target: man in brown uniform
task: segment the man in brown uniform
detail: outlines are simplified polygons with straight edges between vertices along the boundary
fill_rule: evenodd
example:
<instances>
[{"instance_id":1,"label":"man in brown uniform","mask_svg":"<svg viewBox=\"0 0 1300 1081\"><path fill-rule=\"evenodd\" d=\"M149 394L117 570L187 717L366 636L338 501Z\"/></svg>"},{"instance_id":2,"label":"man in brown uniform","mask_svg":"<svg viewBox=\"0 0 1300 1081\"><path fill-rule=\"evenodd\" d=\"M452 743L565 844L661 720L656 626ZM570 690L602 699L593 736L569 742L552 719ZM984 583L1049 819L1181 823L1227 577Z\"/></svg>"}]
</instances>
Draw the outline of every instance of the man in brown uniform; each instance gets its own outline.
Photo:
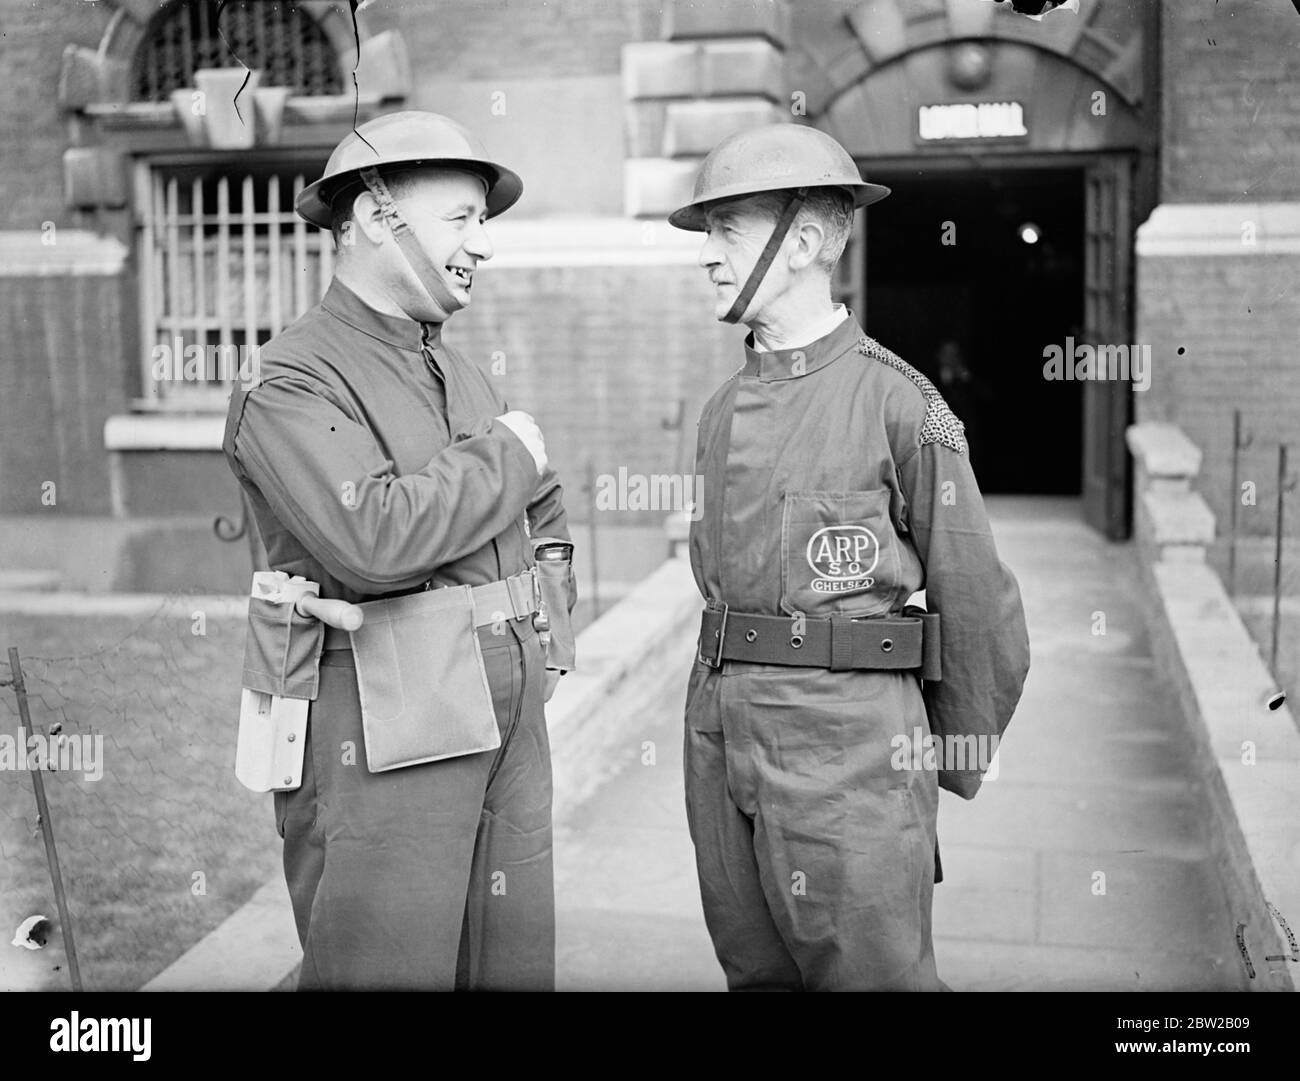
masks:
<instances>
[{"instance_id":1,"label":"man in brown uniform","mask_svg":"<svg viewBox=\"0 0 1300 1081\"><path fill-rule=\"evenodd\" d=\"M690 560L706 606L686 704L685 764L687 807L707 925L731 989L940 990L931 940L931 897L937 869L936 814L940 784L969 799L979 787L987 757L916 762L898 750L936 738L966 737L991 752L1017 704L1029 662L1025 619L1015 578L999 560L959 423L928 379L864 333L850 311L831 302L830 282L857 209L884 197L889 189L863 181L851 157L829 136L814 128L780 124L743 131L722 141L703 162L692 201L669 217L673 226L707 233L698 261L713 282L716 318L749 326L741 367L706 403L699 424L696 470L709 497L691 531ZM938 640L903 608L922 587L941 622Z\"/></svg>"},{"instance_id":2,"label":"man in brown uniform","mask_svg":"<svg viewBox=\"0 0 1300 1081\"><path fill-rule=\"evenodd\" d=\"M321 180L301 192L296 209L309 223L334 229L339 255L335 277L321 303L260 350L260 382L232 395L223 448L251 503L272 568L320 582L320 596L360 602L445 586L487 587L533 566L530 536L568 539L560 485L547 465L542 437L529 415L510 411L483 371L442 341L442 324L469 301L475 266L493 253L482 222L510 206L522 191L518 176L488 160L467 130L435 113L403 112L376 118L339 143ZM317 699L311 705L301 788L275 795L277 827L284 840L284 865L304 952L300 988L554 988L554 939L550 758L542 706L554 683L527 606L477 630L501 741L499 749L373 773L368 770L355 663L346 635L326 634Z\"/></svg>"}]
</instances>

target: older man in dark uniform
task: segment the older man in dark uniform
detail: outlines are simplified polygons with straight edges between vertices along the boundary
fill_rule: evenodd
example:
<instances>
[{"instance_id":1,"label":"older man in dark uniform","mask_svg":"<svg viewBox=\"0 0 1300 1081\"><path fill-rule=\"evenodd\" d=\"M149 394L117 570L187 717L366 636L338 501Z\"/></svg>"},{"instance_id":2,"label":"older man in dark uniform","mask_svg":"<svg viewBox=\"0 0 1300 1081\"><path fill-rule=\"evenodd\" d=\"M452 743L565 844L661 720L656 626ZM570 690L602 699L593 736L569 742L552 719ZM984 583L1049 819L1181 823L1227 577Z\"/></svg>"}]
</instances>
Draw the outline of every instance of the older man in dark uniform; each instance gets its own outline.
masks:
<instances>
[{"instance_id":1,"label":"older man in dark uniform","mask_svg":"<svg viewBox=\"0 0 1300 1081\"><path fill-rule=\"evenodd\" d=\"M851 312L831 301L830 282L857 209L886 196L889 189L863 181L851 158L831 137L813 128L782 124L737 133L717 146L701 166L692 202L669 217L674 226L707 233L699 259L713 283L716 317L749 326L741 367L708 401L700 418L696 468L709 495L691 531L690 560L706 606L686 707L685 760L687 807L707 925L731 989L941 989L931 943L931 898L937 872L936 811L939 785L973 797L988 758L957 761L944 753L954 736L991 751L1015 709L1028 666L1027 634L1017 583L998 557L959 423L928 379L864 333ZM944 740L928 764L898 750ZM930 613L923 618L903 609L924 586Z\"/></svg>"},{"instance_id":2,"label":"older man in dark uniform","mask_svg":"<svg viewBox=\"0 0 1300 1081\"><path fill-rule=\"evenodd\" d=\"M232 396L223 448L251 503L272 567L319 582L321 595L359 603L447 586L468 587L494 619L474 621L501 742L499 748L380 772L369 770L356 664L347 634L327 631L320 666L319 695L311 705L301 788L275 795L277 826L284 840L284 864L304 953L300 988L552 988L555 982L550 759L542 705L555 681L533 625L534 598L512 587L534 565L530 538L568 538L559 485L532 417L509 409L485 373L442 340L442 324L469 303L476 266L493 253L483 222L516 202L522 187L517 175L490 160L465 128L438 114L405 111L372 120L340 142L321 179L301 192L296 209L310 223L334 230L339 252L335 277L321 303L260 350L260 382Z\"/></svg>"}]
</instances>

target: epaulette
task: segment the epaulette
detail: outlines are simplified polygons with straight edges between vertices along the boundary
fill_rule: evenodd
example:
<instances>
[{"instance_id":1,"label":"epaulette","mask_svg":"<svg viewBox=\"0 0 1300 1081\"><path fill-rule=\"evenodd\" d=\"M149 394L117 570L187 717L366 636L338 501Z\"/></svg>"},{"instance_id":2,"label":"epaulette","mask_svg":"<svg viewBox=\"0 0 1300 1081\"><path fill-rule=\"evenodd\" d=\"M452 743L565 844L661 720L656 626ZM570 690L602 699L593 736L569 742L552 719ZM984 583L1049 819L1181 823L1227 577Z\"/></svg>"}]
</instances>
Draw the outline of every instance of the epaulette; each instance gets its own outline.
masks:
<instances>
[{"instance_id":1,"label":"epaulette","mask_svg":"<svg viewBox=\"0 0 1300 1081\"><path fill-rule=\"evenodd\" d=\"M952 412L932 382L924 375L891 351L865 334L859 341L857 348L861 354L879 361L899 371L913 382L921 392L926 402L926 413L918 438L918 445L923 446L930 443L940 443L960 453L967 451L963 424Z\"/></svg>"}]
</instances>

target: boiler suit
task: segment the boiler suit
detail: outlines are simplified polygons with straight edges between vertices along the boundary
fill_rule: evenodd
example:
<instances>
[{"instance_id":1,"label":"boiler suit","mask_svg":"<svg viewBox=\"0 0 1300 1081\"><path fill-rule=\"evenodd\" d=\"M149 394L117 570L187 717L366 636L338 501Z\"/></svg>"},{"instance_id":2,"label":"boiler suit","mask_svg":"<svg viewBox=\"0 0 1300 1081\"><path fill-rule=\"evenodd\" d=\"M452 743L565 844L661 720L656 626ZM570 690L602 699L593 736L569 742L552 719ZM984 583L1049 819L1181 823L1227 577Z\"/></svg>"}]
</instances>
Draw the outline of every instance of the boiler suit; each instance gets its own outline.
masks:
<instances>
[{"instance_id":1,"label":"boiler suit","mask_svg":"<svg viewBox=\"0 0 1300 1081\"><path fill-rule=\"evenodd\" d=\"M540 474L528 449L497 417L508 408L483 371L441 342L440 327L379 313L336 279L320 304L261 349L260 384L232 395L223 448L250 501L273 568L320 582L320 595L355 602L445 585L480 585L516 574L533 564L529 533L568 540L560 486L549 467ZM328 649L322 654L318 697L310 705L302 785L275 795L276 823L284 842L284 866L304 955L300 988L554 988L554 940L550 757L542 705L545 658L530 618L477 630L501 740L500 749L376 773L367 770L355 665L350 649Z\"/></svg>"},{"instance_id":2,"label":"boiler suit","mask_svg":"<svg viewBox=\"0 0 1300 1081\"><path fill-rule=\"evenodd\" d=\"M937 862L936 813L939 784L971 798L980 782L980 771L899 770L890 763L899 739L945 731L1002 733L1015 707L1028 669L1028 641L1018 585L997 554L958 423L927 379L866 336L850 313L834 330L804 348L760 353L747 338L744 366L707 401L699 425L696 468L703 486L702 515L691 527L690 557L697 584L709 607L759 615L813 618L898 615L912 593L925 587L929 610L941 613L942 681L924 684L913 671L837 670L725 660L716 668L697 658L689 679L685 721L686 804L707 926L731 989L940 989L931 942L931 901Z\"/></svg>"}]
</instances>

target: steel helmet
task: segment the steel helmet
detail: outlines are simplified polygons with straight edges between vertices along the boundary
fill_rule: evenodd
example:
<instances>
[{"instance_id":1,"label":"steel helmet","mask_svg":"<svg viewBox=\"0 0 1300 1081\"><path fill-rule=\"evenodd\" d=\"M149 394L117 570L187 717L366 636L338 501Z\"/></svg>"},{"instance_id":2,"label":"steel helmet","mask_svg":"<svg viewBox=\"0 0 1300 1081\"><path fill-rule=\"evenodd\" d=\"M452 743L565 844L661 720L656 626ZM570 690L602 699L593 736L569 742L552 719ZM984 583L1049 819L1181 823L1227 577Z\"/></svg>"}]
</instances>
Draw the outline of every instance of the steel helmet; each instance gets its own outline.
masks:
<instances>
[{"instance_id":1,"label":"steel helmet","mask_svg":"<svg viewBox=\"0 0 1300 1081\"><path fill-rule=\"evenodd\" d=\"M859 209L890 195L890 188L864 181L850 155L833 137L813 127L779 123L741 130L723 139L705 158L696 178L692 202L673 212L668 219L673 226L690 231L705 231L705 213L710 203L762 193L782 191L788 192L772 233L729 310L721 318L728 323L741 322L809 192L817 188L836 187L845 190Z\"/></svg>"},{"instance_id":2,"label":"steel helmet","mask_svg":"<svg viewBox=\"0 0 1300 1081\"><path fill-rule=\"evenodd\" d=\"M484 148L466 128L448 117L431 112L410 110L390 113L372 119L344 137L331 154L321 178L304 188L296 199L296 213L315 226L330 228L331 204L341 191L360 185L363 168L433 165L464 169L483 177L487 184L486 210L491 218L516 203L522 192L522 182L516 173L487 158Z\"/></svg>"},{"instance_id":3,"label":"steel helmet","mask_svg":"<svg viewBox=\"0 0 1300 1081\"><path fill-rule=\"evenodd\" d=\"M669 215L669 224L688 231L703 231L706 205L716 201L771 191L831 186L846 189L853 198L855 207L868 206L890 194L890 188L864 181L851 156L833 137L813 127L788 123L776 123L742 130L723 139L705 158L696 177L692 201Z\"/></svg>"}]
</instances>

